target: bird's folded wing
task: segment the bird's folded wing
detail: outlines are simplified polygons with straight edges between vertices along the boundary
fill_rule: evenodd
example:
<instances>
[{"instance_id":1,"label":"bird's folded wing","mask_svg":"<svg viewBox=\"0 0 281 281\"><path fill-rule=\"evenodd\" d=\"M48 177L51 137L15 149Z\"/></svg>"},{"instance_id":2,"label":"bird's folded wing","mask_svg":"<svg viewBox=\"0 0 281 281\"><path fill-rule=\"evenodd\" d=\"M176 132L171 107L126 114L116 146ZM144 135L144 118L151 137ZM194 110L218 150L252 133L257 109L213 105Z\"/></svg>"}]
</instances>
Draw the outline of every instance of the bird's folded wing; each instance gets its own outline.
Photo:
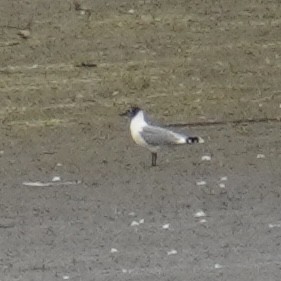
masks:
<instances>
[{"instance_id":1,"label":"bird's folded wing","mask_svg":"<svg viewBox=\"0 0 281 281\"><path fill-rule=\"evenodd\" d=\"M185 143L186 137L186 136L176 133L166 129L154 126L148 126L144 127L141 133L142 138L150 145L156 145L154 146L161 145L169 145L174 144Z\"/></svg>"}]
</instances>

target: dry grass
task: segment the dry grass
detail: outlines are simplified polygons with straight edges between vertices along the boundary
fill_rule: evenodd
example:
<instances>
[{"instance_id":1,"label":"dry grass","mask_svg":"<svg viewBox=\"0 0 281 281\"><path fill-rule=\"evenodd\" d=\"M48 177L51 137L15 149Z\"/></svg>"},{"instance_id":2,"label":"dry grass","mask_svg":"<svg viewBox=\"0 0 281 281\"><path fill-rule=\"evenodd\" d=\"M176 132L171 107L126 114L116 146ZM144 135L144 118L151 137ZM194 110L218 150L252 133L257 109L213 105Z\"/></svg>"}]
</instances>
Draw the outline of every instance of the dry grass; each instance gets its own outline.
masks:
<instances>
[{"instance_id":1,"label":"dry grass","mask_svg":"<svg viewBox=\"0 0 281 281\"><path fill-rule=\"evenodd\" d=\"M33 17L32 39L26 43L15 46L14 59L0 69L0 90L1 98L0 113L2 120L8 120L12 124L23 122L36 123L35 120L78 120L85 118L105 123L107 118L114 118L119 111L131 104L138 104L153 112L175 122L264 118L276 118L280 116L281 58L280 54L281 42L277 35L281 23L277 15L278 7L273 6L268 9L256 6L254 8L244 4L232 10L225 4L212 6L203 13L190 6L171 6L165 2L160 9L139 3L132 14L128 13L130 5L122 8L117 14L112 7L98 12L90 6L91 14L87 19L75 11L65 10L65 17L55 17L53 23L43 15L39 18ZM97 68L79 68L74 66L86 60L97 64ZM42 53L49 54L50 49L53 55L51 60L45 59ZM7 33L6 39L1 46L12 41ZM26 61L22 61L21 52L25 55ZM106 117L103 122L98 116Z\"/></svg>"}]
</instances>

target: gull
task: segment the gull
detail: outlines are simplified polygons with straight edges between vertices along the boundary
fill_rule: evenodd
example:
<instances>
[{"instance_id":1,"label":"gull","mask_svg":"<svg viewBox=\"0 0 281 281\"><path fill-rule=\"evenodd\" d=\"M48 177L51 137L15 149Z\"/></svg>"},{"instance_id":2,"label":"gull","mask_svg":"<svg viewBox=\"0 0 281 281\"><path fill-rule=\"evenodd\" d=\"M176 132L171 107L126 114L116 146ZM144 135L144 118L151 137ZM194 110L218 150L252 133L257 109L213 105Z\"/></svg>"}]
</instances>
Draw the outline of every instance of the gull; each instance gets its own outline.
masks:
<instances>
[{"instance_id":1,"label":"gull","mask_svg":"<svg viewBox=\"0 0 281 281\"><path fill-rule=\"evenodd\" d=\"M200 137L194 136L190 136L174 132L168 129L157 126L154 126L146 122L145 112L138 107L133 107L119 115L123 116L127 116L131 118L130 125L130 129L131 135L135 143L147 149L151 152L152 156L152 166L156 166L157 157L157 153L161 147L166 146L181 144L185 144L204 143L204 140Z\"/></svg>"}]
</instances>

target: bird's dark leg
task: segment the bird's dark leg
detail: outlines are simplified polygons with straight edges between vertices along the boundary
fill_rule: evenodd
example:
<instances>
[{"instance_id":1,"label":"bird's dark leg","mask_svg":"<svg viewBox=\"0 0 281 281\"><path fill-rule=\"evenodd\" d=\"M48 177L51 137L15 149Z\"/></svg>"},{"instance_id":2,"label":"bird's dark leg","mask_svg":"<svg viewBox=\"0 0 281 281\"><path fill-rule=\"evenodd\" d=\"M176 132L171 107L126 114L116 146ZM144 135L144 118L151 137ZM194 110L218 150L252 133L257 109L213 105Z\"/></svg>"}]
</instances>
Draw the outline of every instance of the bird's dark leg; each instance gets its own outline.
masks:
<instances>
[{"instance_id":1,"label":"bird's dark leg","mask_svg":"<svg viewBox=\"0 0 281 281\"><path fill-rule=\"evenodd\" d=\"M157 154L158 153L153 153L152 151L152 166L156 166Z\"/></svg>"}]
</instances>

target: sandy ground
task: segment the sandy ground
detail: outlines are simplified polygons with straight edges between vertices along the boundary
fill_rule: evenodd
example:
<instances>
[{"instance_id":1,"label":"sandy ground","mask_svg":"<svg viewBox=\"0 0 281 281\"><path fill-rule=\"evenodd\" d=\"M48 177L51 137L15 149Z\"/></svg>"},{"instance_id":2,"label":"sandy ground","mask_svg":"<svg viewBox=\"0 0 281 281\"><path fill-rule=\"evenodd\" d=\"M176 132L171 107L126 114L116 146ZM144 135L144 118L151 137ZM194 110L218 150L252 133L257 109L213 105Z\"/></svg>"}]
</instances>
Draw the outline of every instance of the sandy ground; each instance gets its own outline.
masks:
<instances>
[{"instance_id":1,"label":"sandy ground","mask_svg":"<svg viewBox=\"0 0 281 281\"><path fill-rule=\"evenodd\" d=\"M1 175L0 196L0 280L202 280L280 280L281 271L280 240L281 221L280 208L281 154L280 150L281 56L280 26L281 7L279 1L239 1L233 2L171 1L82 1L75 4L71 1L14 1L2 0L0 14L0 87L1 99L0 110L1 126L0 169ZM150 168L150 154L132 143L128 129L128 121L117 115L131 104L137 104L145 108L154 119L165 124L201 123L189 129L205 138L204 145L178 147L159 153L158 167ZM53 183L48 186L28 186L23 183L35 182ZM21 38L22 30L29 30L28 38ZM219 125L201 124L214 121L223 122ZM257 120L236 124L233 120ZM51 182L54 176L60 176L61 182ZM204 155L211 156L210 162L201 160ZM188 130L184 125L175 129L184 132ZM82 64L96 64L96 67L86 67ZM260 119L273 121L260 123Z\"/></svg>"}]
</instances>

